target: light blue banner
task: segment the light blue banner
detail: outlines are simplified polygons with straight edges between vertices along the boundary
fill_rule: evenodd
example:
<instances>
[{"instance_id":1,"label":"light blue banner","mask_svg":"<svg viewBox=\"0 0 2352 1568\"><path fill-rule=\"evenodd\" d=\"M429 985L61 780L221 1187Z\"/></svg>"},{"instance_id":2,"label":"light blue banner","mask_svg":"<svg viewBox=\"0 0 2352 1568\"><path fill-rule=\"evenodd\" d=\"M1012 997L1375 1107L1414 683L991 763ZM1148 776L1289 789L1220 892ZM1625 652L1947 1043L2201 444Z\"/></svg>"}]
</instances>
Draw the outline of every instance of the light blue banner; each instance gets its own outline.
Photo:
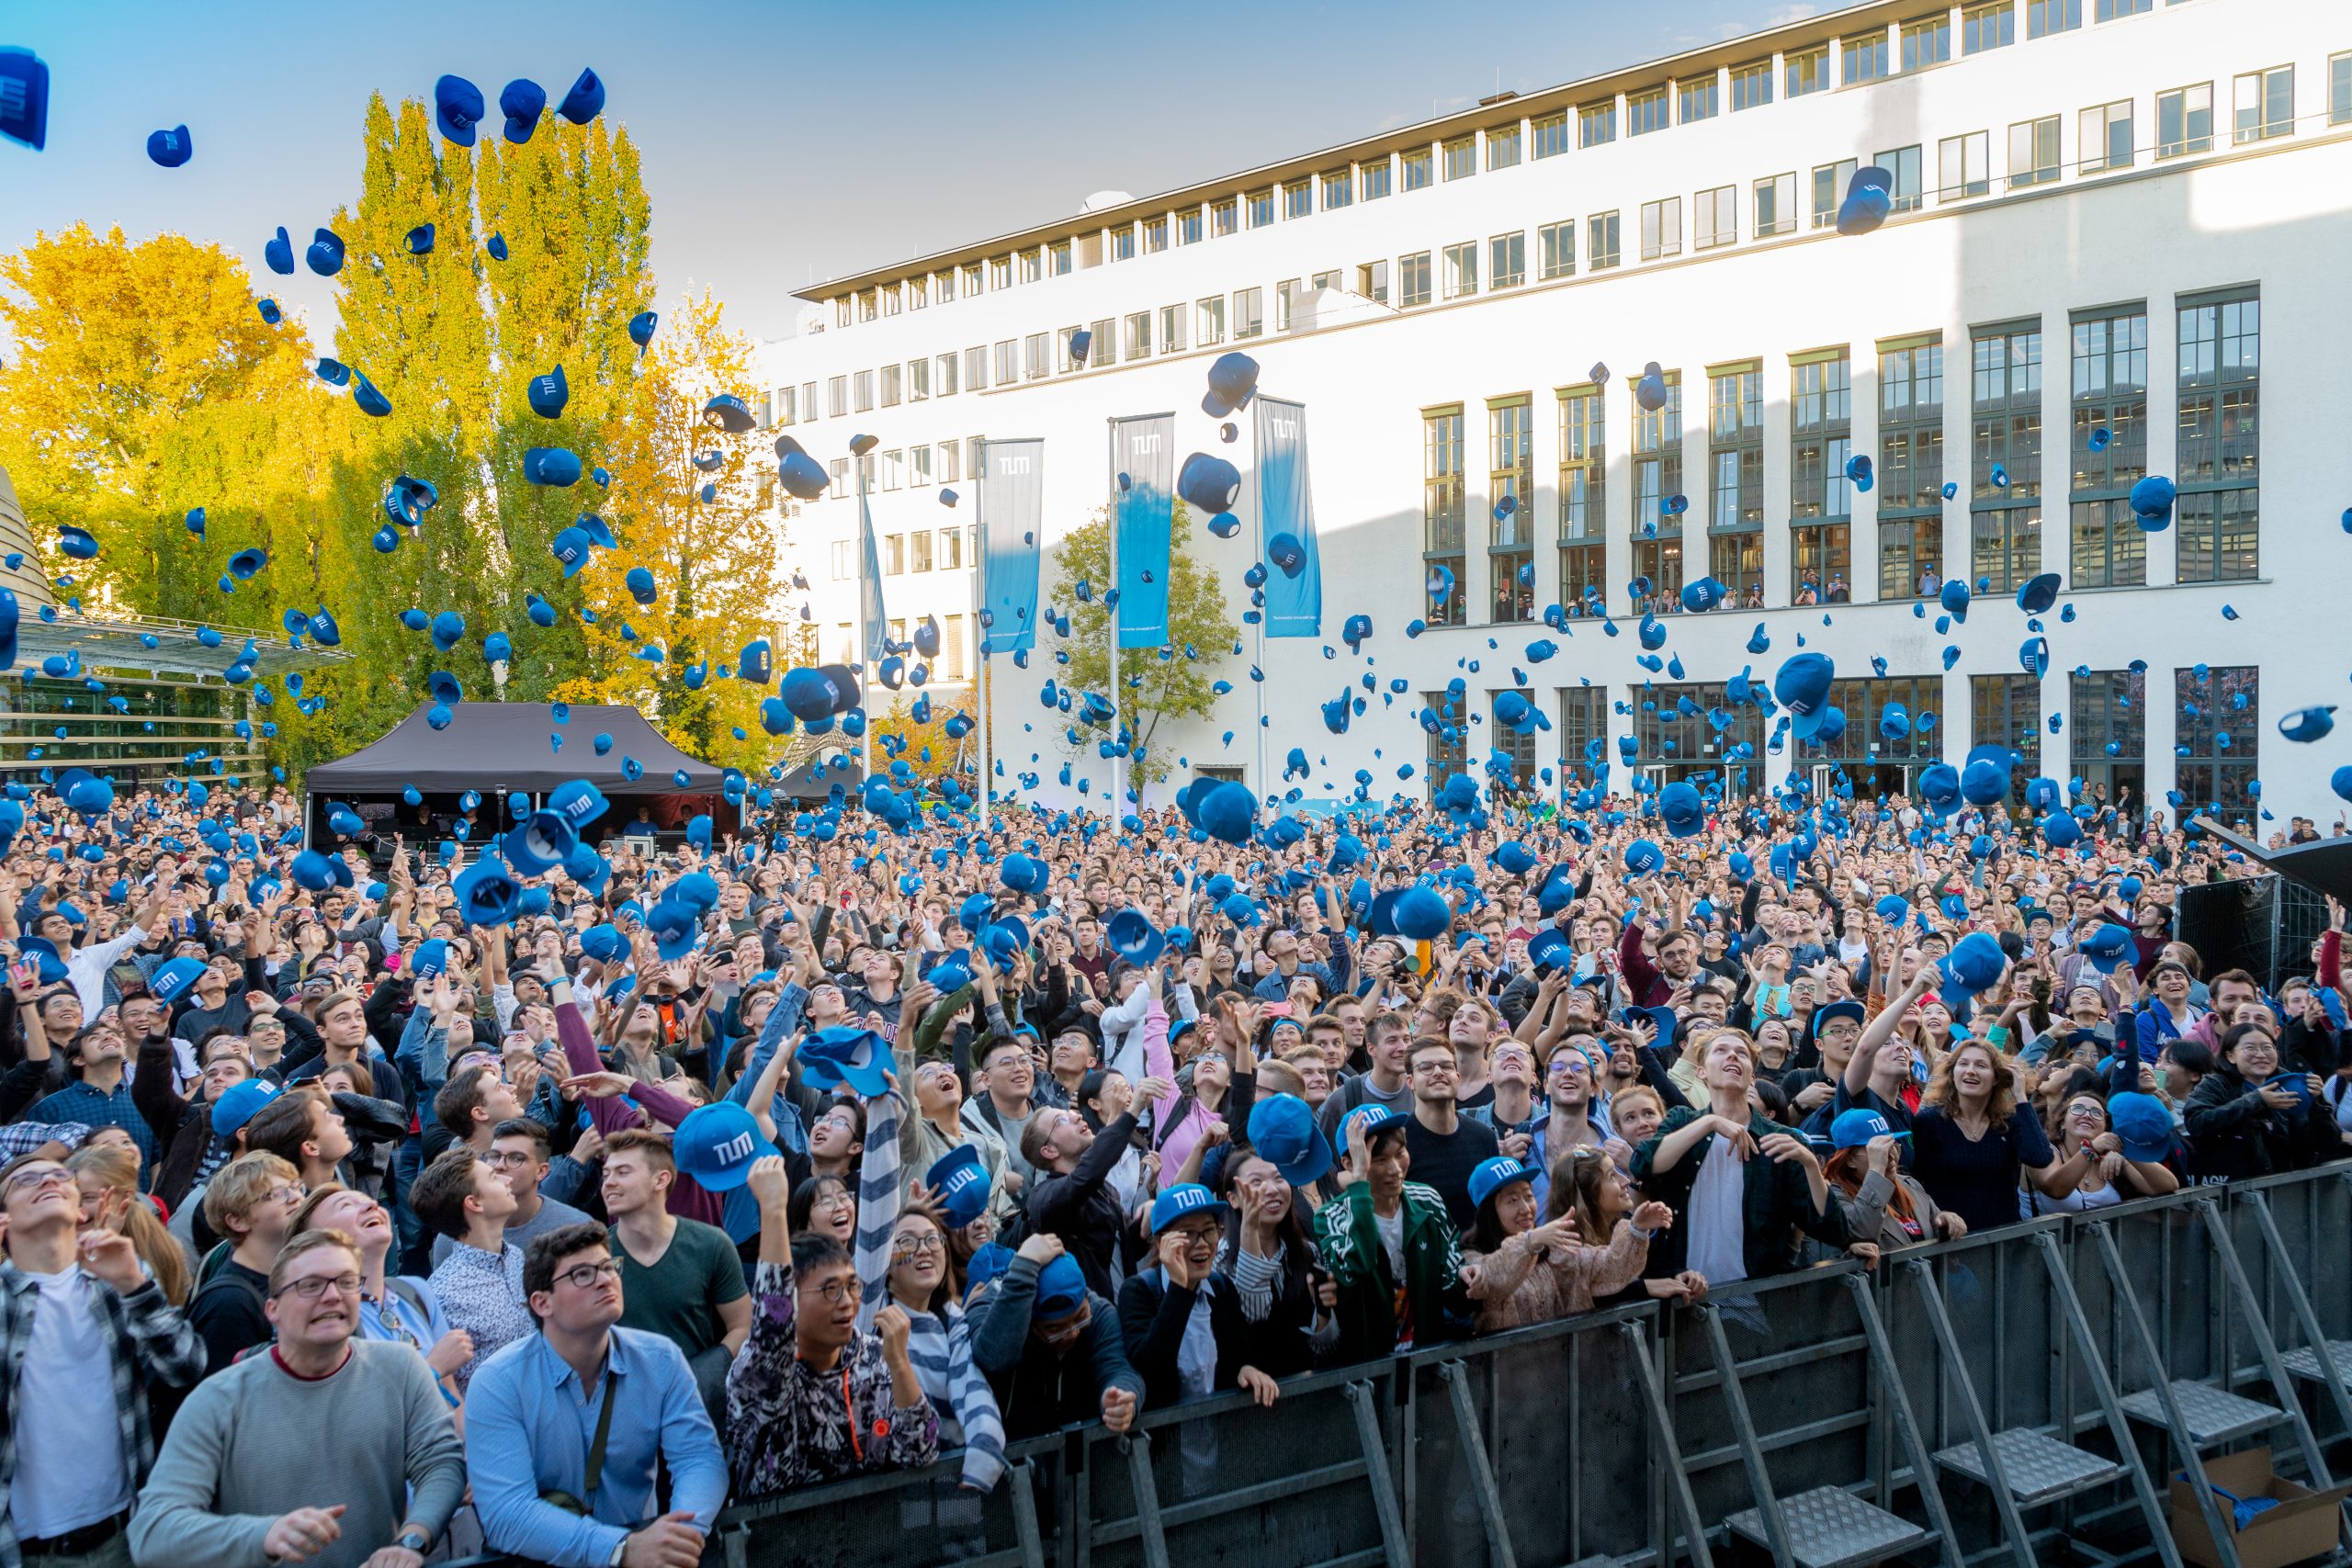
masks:
<instances>
[{"instance_id":1,"label":"light blue banner","mask_svg":"<svg viewBox=\"0 0 2352 1568\"><path fill-rule=\"evenodd\" d=\"M982 654L1026 650L1035 648L1040 580L1042 514L1042 439L982 441L977 505L982 546L982 604L988 618L981 633Z\"/></svg>"},{"instance_id":2,"label":"light blue banner","mask_svg":"<svg viewBox=\"0 0 2352 1568\"><path fill-rule=\"evenodd\" d=\"M1112 491L1118 599L1118 648L1158 648L1167 645L1174 477L1173 414L1119 419L1114 423ZM1118 478L1124 473L1129 481L1123 488Z\"/></svg>"},{"instance_id":3,"label":"light blue banner","mask_svg":"<svg viewBox=\"0 0 2352 1568\"><path fill-rule=\"evenodd\" d=\"M865 487L862 457L852 459L859 464L859 510L861 538L861 580L862 616L864 623L862 658L868 669L879 664L886 656L888 624L882 593L882 580L876 537Z\"/></svg>"},{"instance_id":4,"label":"light blue banner","mask_svg":"<svg viewBox=\"0 0 2352 1568\"><path fill-rule=\"evenodd\" d=\"M1304 405L1260 397L1254 399L1261 544L1266 574L1264 589L1264 635L1268 637L1320 637L1321 570L1312 507ZM1274 560L1271 542L1284 535L1296 541L1300 553L1295 574Z\"/></svg>"}]
</instances>

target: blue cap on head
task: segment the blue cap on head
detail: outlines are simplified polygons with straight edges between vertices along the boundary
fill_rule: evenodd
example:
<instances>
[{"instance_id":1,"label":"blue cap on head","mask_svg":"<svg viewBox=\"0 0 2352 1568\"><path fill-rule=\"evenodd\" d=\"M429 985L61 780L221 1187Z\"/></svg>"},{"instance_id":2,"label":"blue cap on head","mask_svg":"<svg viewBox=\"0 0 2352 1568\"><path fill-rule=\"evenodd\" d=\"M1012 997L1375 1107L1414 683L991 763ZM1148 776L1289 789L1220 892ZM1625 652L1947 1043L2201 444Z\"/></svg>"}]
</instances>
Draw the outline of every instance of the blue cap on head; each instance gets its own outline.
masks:
<instances>
[{"instance_id":1,"label":"blue cap on head","mask_svg":"<svg viewBox=\"0 0 2352 1568\"><path fill-rule=\"evenodd\" d=\"M264 1079L249 1078L226 1089L213 1104L210 1125L216 1136L231 1137L243 1129L261 1109L285 1089Z\"/></svg>"},{"instance_id":2,"label":"blue cap on head","mask_svg":"<svg viewBox=\"0 0 2352 1568\"><path fill-rule=\"evenodd\" d=\"M1228 1212L1228 1205L1216 1198L1207 1187L1196 1182L1175 1184L1162 1190L1153 1203L1149 1219L1150 1233L1156 1237L1171 1224L1189 1215L1200 1213L1220 1216Z\"/></svg>"},{"instance_id":3,"label":"blue cap on head","mask_svg":"<svg viewBox=\"0 0 2352 1568\"><path fill-rule=\"evenodd\" d=\"M1905 1140L1911 1136L1908 1131L1894 1131L1881 1112L1862 1108L1854 1108L1839 1113L1831 1123L1830 1140L1834 1148L1842 1149L1864 1146L1874 1138L1884 1134Z\"/></svg>"},{"instance_id":4,"label":"blue cap on head","mask_svg":"<svg viewBox=\"0 0 2352 1568\"><path fill-rule=\"evenodd\" d=\"M1074 1259L1065 1253L1047 1263L1039 1270L1033 1313L1035 1318L1060 1319L1075 1314L1087 1303L1088 1290L1082 1272Z\"/></svg>"},{"instance_id":5,"label":"blue cap on head","mask_svg":"<svg viewBox=\"0 0 2352 1568\"><path fill-rule=\"evenodd\" d=\"M1487 1199L1506 1185L1519 1181L1532 1182L1535 1172L1519 1160L1506 1156L1498 1156L1483 1162L1473 1170L1468 1182L1469 1194L1474 1207L1483 1207Z\"/></svg>"}]
</instances>

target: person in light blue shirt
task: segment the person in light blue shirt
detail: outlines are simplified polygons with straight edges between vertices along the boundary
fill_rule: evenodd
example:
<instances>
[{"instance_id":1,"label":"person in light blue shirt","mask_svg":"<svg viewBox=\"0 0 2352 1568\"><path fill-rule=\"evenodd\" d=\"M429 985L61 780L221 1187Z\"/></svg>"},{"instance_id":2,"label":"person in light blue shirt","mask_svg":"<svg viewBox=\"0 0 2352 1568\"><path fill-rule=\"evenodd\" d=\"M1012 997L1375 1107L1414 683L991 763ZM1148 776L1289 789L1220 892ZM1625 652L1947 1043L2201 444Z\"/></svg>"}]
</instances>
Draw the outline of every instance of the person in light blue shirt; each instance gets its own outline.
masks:
<instances>
[{"instance_id":1,"label":"person in light blue shirt","mask_svg":"<svg viewBox=\"0 0 2352 1568\"><path fill-rule=\"evenodd\" d=\"M728 1468L692 1371L675 1344L657 1334L621 1328L622 1287L604 1226L578 1224L534 1238L523 1269L526 1299L541 1332L504 1347L479 1367L467 1393L468 1470L486 1548L559 1568L604 1568L625 1562L660 1568L694 1568L728 1490ZM672 1513L654 1513L656 1463L668 1466ZM576 1511L548 1498L553 1493L579 1505Z\"/></svg>"}]
</instances>

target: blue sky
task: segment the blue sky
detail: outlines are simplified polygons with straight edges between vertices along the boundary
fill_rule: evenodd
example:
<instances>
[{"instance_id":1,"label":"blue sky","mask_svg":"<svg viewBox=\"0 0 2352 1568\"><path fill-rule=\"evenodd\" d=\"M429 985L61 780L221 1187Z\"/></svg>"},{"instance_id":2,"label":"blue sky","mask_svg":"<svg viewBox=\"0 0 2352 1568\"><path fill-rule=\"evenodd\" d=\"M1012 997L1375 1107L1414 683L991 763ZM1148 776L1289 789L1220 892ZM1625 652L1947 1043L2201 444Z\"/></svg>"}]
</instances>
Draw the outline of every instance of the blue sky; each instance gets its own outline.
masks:
<instances>
[{"instance_id":1,"label":"blue sky","mask_svg":"<svg viewBox=\"0 0 2352 1568\"><path fill-rule=\"evenodd\" d=\"M323 336L331 321L331 286L307 273L272 278L260 265L261 245L283 223L300 250L311 228L357 191L361 116L369 93L426 97L443 72L469 77L492 103L509 78L529 75L558 98L584 65L608 83L607 110L638 141L654 216L653 263L665 300L691 285L715 288L736 324L765 338L789 332L797 287L1069 211L1100 188L1145 193L1449 111L1502 87L1528 91L1832 7L1770 0L1570 0L1521 13L1395 0L1219 12L1187 5L865 3L825 7L714 0L550 5L414 0L373 4L0 0L0 44L32 48L51 68L48 151L0 141L0 253L79 220L140 238L172 230L234 250ZM196 155L178 170L157 168L143 154L149 131L187 123Z\"/></svg>"}]
</instances>

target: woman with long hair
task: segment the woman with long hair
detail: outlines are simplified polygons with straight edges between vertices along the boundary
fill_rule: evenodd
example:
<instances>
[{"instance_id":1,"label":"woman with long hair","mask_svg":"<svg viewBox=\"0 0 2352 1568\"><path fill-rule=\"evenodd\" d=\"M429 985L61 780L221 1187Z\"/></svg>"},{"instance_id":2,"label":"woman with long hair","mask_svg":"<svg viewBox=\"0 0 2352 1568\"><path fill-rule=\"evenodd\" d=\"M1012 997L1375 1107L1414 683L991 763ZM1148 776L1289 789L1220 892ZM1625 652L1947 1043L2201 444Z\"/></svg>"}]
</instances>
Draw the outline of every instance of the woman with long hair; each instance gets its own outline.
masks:
<instances>
[{"instance_id":1,"label":"woman with long hair","mask_svg":"<svg viewBox=\"0 0 2352 1568\"><path fill-rule=\"evenodd\" d=\"M861 1247L858 1258L864 1289L859 1314L859 1328L870 1333L876 1314L885 1305L899 1306L909 1319L908 1356L940 1422L940 1446L963 1449L961 1485L976 1493L991 1490L1005 1470L1004 1430L995 1395L972 1359L970 1330L961 1304L957 1268L953 1256L948 1218L928 1189L918 1189L918 1196L884 1200L868 1207L878 1210L895 1203L899 1211L890 1220L887 1251L875 1255ZM890 1192L900 1192L895 1168L888 1172ZM879 1215L867 1213L865 1231Z\"/></svg>"},{"instance_id":2,"label":"woman with long hair","mask_svg":"<svg viewBox=\"0 0 2352 1568\"><path fill-rule=\"evenodd\" d=\"M2200 1080L2187 1100L2183 1116L2191 1148L2193 1175L2204 1179L2249 1177L2306 1168L2341 1154L2344 1141L2334 1114L2323 1098L2325 1085L2318 1077L2282 1071L2276 1032L2261 1022L2236 1023L2222 1035L2216 1069Z\"/></svg>"},{"instance_id":3,"label":"woman with long hair","mask_svg":"<svg viewBox=\"0 0 2352 1568\"><path fill-rule=\"evenodd\" d=\"M2019 1179L2048 1197L2058 1198L2072 1193L2091 1163L2088 1152L2060 1161L2031 1107L2018 1102L2015 1066L1984 1042L1962 1037L1938 1066L1914 1122L1914 1175L1939 1207L1955 1212L1972 1232L1993 1229L2019 1220Z\"/></svg>"},{"instance_id":4,"label":"woman with long hair","mask_svg":"<svg viewBox=\"0 0 2352 1568\"><path fill-rule=\"evenodd\" d=\"M1555 1164L1549 1186L1546 1220L1573 1220L1577 1236L1617 1236L1618 1227L1638 1211L1634 1190L1629 1177L1606 1150L1587 1146L1574 1149ZM1657 1279L1637 1279L1612 1292L1596 1292L1588 1304L1597 1309L1649 1298L1696 1305L1708 1292L1705 1278L1695 1270L1686 1269L1675 1275ZM1645 1090L1655 1101L1656 1092Z\"/></svg>"},{"instance_id":5,"label":"woman with long hair","mask_svg":"<svg viewBox=\"0 0 2352 1568\"><path fill-rule=\"evenodd\" d=\"M2029 1215L2104 1209L2136 1198L2168 1194L2178 1190L2178 1177L2161 1161L2132 1160L2114 1127L2107 1100L2096 1090L2095 1087L2069 1092L2059 1111L2057 1133L2052 1140L2061 1156L2070 1158L2087 1151L2092 1161L2074 1192L2059 1198L2045 1197L2030 1190L2026 1195Z\"/></svg>"},{"instance_id":6,"label":"woman with long hair","mask_svg":"<svg viewBox=\"0 0 2352 1568\"><path fill-rule=\"evenodd\" d=\"M1609 1150L1622 1169L1630 1169L1634 1152L1657 1132L1666 1114L1664 1100L1655 1089L1645 1084L1635 1084L1618 1089L1609 1100L1608 1110L1612 1134ZM1555 1169L1558 1156L1555 1155Z\"/></svg>"},{"instance_id":7,"label":"woman with long hair","mask_svg":"<svg viewBox=\"0 0 2352 1568\"><path fill-rule=\"evenodd\" d=\"M1605 1243L1580 1245L1576 1222L1566 1215L1541 1222L1530 1168L1512 1159L1501 1157L1485 1162L1471 1175L1470 1190L1477 1204L1476 1216L1464 1246L1462 1279L1476 1311L1476 1331L1483 1334L1544 1322L1591 1309L1596 1296L1616 1292L1639 1279L1647 1261L1649 1237L1670 1223L1671 1213L1663 1203L1646 1202L1604 1232Z\"/></svg>"},{"instance_id":8,"label":"woman with long hair","mask_svg":"<svg viewBox=\"0 0 2352 1568\"><path fill-rule=\"evenodd\" d=\"M187 1251L168 1231L153 1205L138 1190L141 1161L137 1149L93 1141L75 1150L64 1162L81 1191L83 1227L107 1230L128 1236L147 1270L174 1306L185 1306L190 1295L191 1276Z\"/></svg>"},{"instance_id":9,"label":"woman with long hair","mask_svg":"<svg viewBox=\"0 0 2352 1568\"><path fill-rule=\"evenodd\" d=\"M1252 1150L1229 1153L1217 1172L1219 1193L1230 1206L1231 1215L1216 1267L1232 1281L1253 1338L1246 1361L1277 1379L1309 1370L1317 1357L1337 1341L1338 1323L1331 1310L1334 1288L1323 1275L1298 1192L1272 1162Z\"/></svg>"},{"instance_id":10,"label":"woman with long hair","mask_svg":"<svg viewBox=\"0 0 2352 1568\"><path fill-rule=\"evenodd\" d=\"M1875 1111L1859 1109L1843 1112L1832 1122L1830 1135L1835 1149L1824 1168L1833 1198L1842 1208L1849 1230L1856 1238L1875 1242L1883 1251L1965 1235L1966 1223L1960 1215L1939 1208L1917 1179L1901 1168L1898 1134L1888 1131L1883 1118Z\"/></svg>"}]
</instances>

